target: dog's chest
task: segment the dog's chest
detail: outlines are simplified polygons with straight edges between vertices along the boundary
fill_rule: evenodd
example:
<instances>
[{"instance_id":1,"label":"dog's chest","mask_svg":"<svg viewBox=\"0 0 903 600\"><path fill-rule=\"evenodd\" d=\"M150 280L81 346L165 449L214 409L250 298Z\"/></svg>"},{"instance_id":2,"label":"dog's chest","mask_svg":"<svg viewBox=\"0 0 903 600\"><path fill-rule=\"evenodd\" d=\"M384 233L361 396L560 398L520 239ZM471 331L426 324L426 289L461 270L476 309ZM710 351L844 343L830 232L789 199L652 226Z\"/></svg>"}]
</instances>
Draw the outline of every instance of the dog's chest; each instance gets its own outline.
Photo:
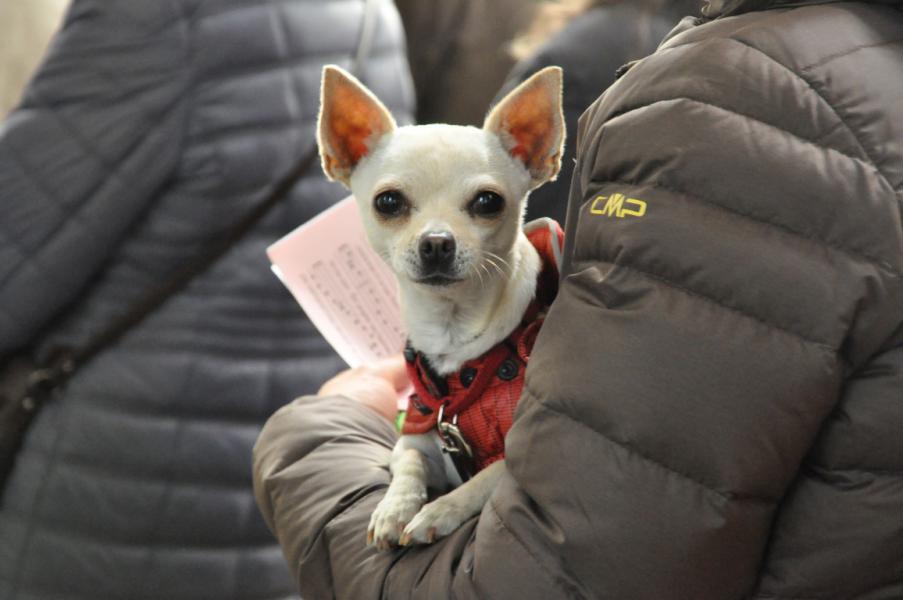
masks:
<instances>
[{"instance_id":1,"label":"dog's chest","mask_svg":"<svg viewBox=\"0 0 903 600\"><path fill-rule=\"evenodd\" d=\"M516 405L523 389L526 365L542 320L534 319L518 326L511 335L478 358L467 362L456 372L445 376L437 374L423 354L416 352L410 346L405 353L409 374L416 392L411 396L403 433L425 433L437 427L440 416L444 422L455 423L473 450L475 466L479 470L504 457L504 438L511 426Z\"/></svg>"},{"instance_id":2,"label":"dog's chest","mask_svg":"<svg viewBox=\"0 0 903 600\"><path fill-rule=\"evenodd\" d=\"M464 363L482 355L490 349L498 340L506 335L506 331L498 329L500 324L492 324L487 328L482 319L463 314L467 309L454 311L446 310L428 311L421 307L419 313L416 308L408 318L411 335L410 341L420 352L429 357L433 368L439 373L450 374L459 370ZM517 322L516 317L507 330L513 329Z\"/></svg>"}]
</instances>

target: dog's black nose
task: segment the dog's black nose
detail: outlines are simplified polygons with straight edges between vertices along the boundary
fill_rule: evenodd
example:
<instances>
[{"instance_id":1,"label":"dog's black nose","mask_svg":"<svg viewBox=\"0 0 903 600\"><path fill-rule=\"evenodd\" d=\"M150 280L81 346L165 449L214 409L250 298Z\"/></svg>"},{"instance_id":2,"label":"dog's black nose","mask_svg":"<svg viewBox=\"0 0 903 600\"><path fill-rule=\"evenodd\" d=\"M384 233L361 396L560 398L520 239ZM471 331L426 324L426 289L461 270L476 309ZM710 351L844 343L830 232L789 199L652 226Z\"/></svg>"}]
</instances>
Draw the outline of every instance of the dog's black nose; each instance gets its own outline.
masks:
<instances>
[{"instance_id":1,"label":"dog's black nose","mask_svg":"<svg viewBox=\"0 0 903 600\"><path fill-rule=\"evenodd\" d=\"M424 234L420 239L419 248L419 253L422 265L425 270L435 270L440 271L447 270L451 265L455 256L456 246L455 237L449 232L432 232Z\"/></svg>"}]
</instances>

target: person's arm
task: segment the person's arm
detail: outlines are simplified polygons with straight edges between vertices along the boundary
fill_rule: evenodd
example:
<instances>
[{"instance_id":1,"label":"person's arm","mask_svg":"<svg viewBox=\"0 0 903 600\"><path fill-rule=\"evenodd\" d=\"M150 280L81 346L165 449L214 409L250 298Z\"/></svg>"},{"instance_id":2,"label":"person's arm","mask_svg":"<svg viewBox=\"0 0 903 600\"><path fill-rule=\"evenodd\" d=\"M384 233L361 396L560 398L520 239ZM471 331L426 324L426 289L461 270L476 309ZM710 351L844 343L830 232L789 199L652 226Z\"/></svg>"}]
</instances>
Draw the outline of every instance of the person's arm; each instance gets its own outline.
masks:
<instances>
[{"instance_id":1,"label":"person's arm","mask_svg":"<svg viewBox=\"0 0 903 600\"><path fill-rule=\"evenodd\" d=\"M139 0L75 0L36 77L27 88L22 103L0 126L0 358L28 343L49 320L74 299L107 258L177 163L185 117L185 91L189 83L188 16L180 13L180 5L169 0L146 2Z\"/></svg>"},{"instance_id":2,"label":"person's arm","mask_svg":"<svg viewBox=\"0 0 903 600\"><path fill-rule=\"evenodd\" d=\"M843 384L845 344L855 315L867 310L870 269L849 266L865 259L835 242L837 234L868 218L852 210L883 210L885 203L852 203L851 182L872 185L857 159L829 150L833 170L823 170L810 142L837 128L836 120L815 95L802 94L792 74L738 43L724 47L674 49L639 64L584 116L568 224L564 279L531 357L524 394L506 442L508 473L479 517L433 545L383 554L364 545L368 518L388 483L387 461L394 438L389 422L351 400L332 397L302 399L279 412L264 429L257 447L255 470L258 496L306 598L458 598L719 600L746 597L754 587L776 513ZM776 111L776 106L800 106L800 114Z\"/></svg>"}]
</instances>

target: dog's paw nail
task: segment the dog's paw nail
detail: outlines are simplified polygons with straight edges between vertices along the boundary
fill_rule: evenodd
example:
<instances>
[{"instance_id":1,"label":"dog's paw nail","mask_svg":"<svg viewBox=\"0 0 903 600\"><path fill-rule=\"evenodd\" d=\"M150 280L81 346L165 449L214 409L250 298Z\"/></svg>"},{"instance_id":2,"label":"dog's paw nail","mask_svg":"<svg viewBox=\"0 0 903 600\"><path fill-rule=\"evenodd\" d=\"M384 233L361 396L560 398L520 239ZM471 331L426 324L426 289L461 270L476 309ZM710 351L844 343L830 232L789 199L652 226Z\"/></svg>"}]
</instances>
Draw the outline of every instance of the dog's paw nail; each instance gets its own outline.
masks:
<instances>
[{"instance_id":1,"label":"dog's paw nail","mask_svg":"<svg viewBox=\"0 0 903 600\"><path fill-rule=\"evenodd\" d=\"M427 537L427 539L428 543L432 543L436 541L437 537L437 531L435 527L433 527L428 530Z\"/></svg>"},{"instance_id":2,"label":"dog's paw nail","mask_svg":"<svg viewBox=\"0 0 903 600\"><path fill-rule=\"evenodd\" d=\"M372 545L374 540L374 531L370 528L367 533L367 545Z\"/></svg>"},{"instance_id":3,"label":"dog's paw nail","mask_svg":"<svg viewBox=\"0 0 903 600\"><path fill-rule=\"evenodd\" d=\"M407 546L411 543L412 539L412 537L410 533L405 532L401 536L399 540L399 545L402 546Z\"/></svg>"}]
</instances>

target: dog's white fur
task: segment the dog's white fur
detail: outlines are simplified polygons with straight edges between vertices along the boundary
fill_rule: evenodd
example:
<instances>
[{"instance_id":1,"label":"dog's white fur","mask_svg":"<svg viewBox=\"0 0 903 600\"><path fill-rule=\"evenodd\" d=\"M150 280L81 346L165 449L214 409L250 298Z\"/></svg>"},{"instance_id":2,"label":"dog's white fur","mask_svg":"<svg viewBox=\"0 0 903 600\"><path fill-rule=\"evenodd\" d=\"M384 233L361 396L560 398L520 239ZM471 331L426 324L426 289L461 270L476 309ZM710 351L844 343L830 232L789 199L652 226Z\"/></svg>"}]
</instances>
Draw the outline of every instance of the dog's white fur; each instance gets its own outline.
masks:
<instances>
[{"instance_id":1,"label":"dog's white fur","mask_svg":"<svg viewBox=\"0 0 903 600\"><path fill-rule=\"evenodd\" d=\"M397 127L390 113L362 84L336 66L324 69L318 138L325 173L349 187L357 200L370 244L392 269L398 279L403 317L412 346L425 355L440 376L457 371L463 363L483 354L506 337L517 326L534 295L541 262L537 252L521 230L528 191L557 176L564 139L564 124L561 108L561 70L555 66L542 70L505 97L487 118L483 128L442 125ZM436 434L401 436L391 459L392 483L372 516L367 539L383 549L395 543L426 542L448 534L481 509L504 471L504 461L496 462L456 489L425 506L428 488L441 489L461 482L447 457L440 451ZM437 232L450 232L457 243L451 268L459 280L443 287L419 282L422 267L418 247L423 235ZM505 199L504 210L495 218L474 217L467 206L482 191L492 191ZM403 218L384 218L374 208L374 199L389 189L404 195L409 209Z\"/></svg>"}]
</instances>

